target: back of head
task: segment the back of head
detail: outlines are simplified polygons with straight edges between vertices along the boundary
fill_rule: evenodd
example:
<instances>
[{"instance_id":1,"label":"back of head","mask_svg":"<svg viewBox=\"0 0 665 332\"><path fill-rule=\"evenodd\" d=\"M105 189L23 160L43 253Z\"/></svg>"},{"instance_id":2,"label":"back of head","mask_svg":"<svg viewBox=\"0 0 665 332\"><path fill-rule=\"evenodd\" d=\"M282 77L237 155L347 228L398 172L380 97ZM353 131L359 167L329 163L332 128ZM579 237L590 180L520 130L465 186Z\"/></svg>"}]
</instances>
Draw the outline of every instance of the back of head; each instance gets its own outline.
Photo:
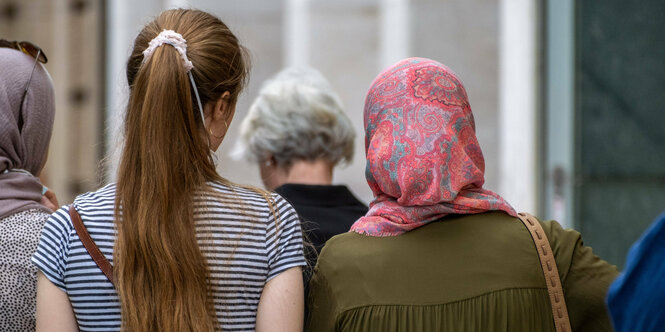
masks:
<instances>
[{"instance_id":1,"label":"back of head","mask_svg":"<svg viewBox=\"0 0 665 332\"><path fill-rule=\"evenodd\" d=\"M312 161L322 159L334 165L341 161L351 162L355 134L350 120L343 111L340 99L328 82L317 70L306 68L289 68L282 71L269 81L265 82L259 94L251 106L248 114L241 125L241 139L237 148L246 158L258 163L272 157L279 166L287 166L298 160Z\"/></svg>"},{"instance_id":2,"label":"back of head","mask_svg":"<svg viewBox=\"0 0 665 332\"><path fill-rule=\"evenodd\" d=\"M455 73L443 64L426 58L408 58L394 64L380 73L370 86L365 101L364 122L365 126L366 178L375 198L368 213L351 227L353 231L374 236L394 236L416 228L449 214L469 214L500 210L515 216L515 210L498 195L482 187L484 183L484 159L475 132L475 123L465 88Z\"/></svg>"},{"instance_id":3,"label":"back of head","mask_svg":"<svg viewBox=\"0 0 665 332\"><path fill-rule=\"evenodd\" d=\"M439 62L424 58L409 58L398 62L382 72L370 86L365 100L364 121L366 130L365 147L368 166L366 174L368 182L376 197L384 194L398 199L400 203L419 205L453 201L462 190L473 188L481 188L484 182L484 159L475 134L475 123L465 88L461 81L453 71ZM391 162L388 168L382 166L388 157ZM403 176L394 176L400 172Z\"/></svg>"},{"instance_id":4,"label":"back of head","mask_svg":"<svg viewBox=\"0 0 665 332\"><path fill-rule=\"evenodd\" d=\"M42 187L37 178L28 176L9 170L23 170L38 176L45 162L52 130L55 110L53 85L50 76L41 64L35 65L35 59L28 55L10 48L0 48L0 218L16 212L33 208L45 209L39 202L42 196Z\"/></svg>"},{"instance_id":5,"label":"back of head","mask_svg":"<svg viewBox=\"0 0 665 332\"><path fill-rule=\"evenodd\" d=\"M171 30L181 35L186 42L184 53L193 66L191 72L203 105L216 100L225 92L230 92L229 104L234 105L244 86L247 76L246 52L226 25L216 17L202 11L177 9L164 12L144 27L137 37L127 67L127 76L130 87L130 96L125 121L125 141L118 173L116 205L116 220L118 235L114 248L115 280L121 304L123 330L140 331L210 331L218 328L207 278L209 273L204 257L198 248L193 217L193 195L206 186L206 181L221 180L212 161L204 122L200 114L183 55L168 43L158 47L149 56L143 57L150 42L164 30Z\"/></svg>"},{"instance_id":6,"label":"back of head","mask_svg":"<svg viewBox=\"0 0 665 332\"><path fill-rule=\"evenodd\" d=\"M30 77L35 59L28 55L13 49L5 48L0 48L0 112L0 172L13 168L21 168L37 175L43 166L51 135L53 124L55 109L53 84L48 72L38 63L30 80ZM25 88L29 81L27 93Z\"/></svg>"}]
</instances>

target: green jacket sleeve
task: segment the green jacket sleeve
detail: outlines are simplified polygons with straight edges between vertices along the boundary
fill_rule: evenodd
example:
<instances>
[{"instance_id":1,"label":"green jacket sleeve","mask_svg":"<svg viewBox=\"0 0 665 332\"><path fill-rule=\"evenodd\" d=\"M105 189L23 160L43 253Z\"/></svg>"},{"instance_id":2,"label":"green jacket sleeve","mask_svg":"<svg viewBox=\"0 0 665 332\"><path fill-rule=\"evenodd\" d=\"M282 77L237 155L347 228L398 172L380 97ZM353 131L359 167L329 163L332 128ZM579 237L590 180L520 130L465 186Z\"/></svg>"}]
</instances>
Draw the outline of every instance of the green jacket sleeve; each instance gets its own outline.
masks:
<instances>
[{"instance_id":1,"label":"green jacket sleeve","mask_svg":"<svg viewBox=\"0 0 665 332\"><path fill-rule=\"evenodd\" d=\"M619 275L616 266L610 264L593 253L591 247L584 246L580 232L572 230L565 230L555 221L543 222L543 227L547 234L555 256L563 286L564 295L573 331L609 331L613 330L605 303L605 297L610 284Z\"/></svg>"}]
</instances>

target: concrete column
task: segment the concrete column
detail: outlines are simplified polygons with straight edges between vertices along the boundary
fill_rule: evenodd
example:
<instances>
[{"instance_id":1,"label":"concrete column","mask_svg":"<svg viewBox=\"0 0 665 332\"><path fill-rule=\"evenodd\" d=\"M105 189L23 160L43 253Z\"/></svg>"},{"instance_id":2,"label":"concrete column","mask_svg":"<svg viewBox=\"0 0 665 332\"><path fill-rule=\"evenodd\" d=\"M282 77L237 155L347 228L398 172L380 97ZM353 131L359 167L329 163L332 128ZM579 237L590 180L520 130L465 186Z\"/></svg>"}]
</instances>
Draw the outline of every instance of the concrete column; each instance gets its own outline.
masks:
<instances>
[{"instance_id":1,"label":"concrete column","mask_svg":"<svg viewBox=\"0 0 665 332\"><path fill-rule=\"evenodd\" d=\"M189 0L164 0L164 5L165 9L176 8L187 8L191 7L191 1Z\"/></svg>"},{"instance_id":2,"label":"concrete column","mask_svg":"<svg viewBox=\"0 0 665 332\"><path fill-rule=\"evenodd\" d=\"M106 92L106 135L105 150L107 154L106 176L109 182L115 182L121 144L119 144L123 110L127 101L127 85L123 74L126 64L128 54L130 35L130 23L126 15L131 7L131 0L115 0L107 1L108 25L107 31Z\"/></svg>"},{"instance_id":3,"label":"concrete column","mask_svg":"<svg viewBox=\"0 0 665 332\"><path fill-rule=\"evenodd\" d=\"M128 99L128 87L126 79L126 62L131 51L134 39L144 24L151 18L158 14L165 7L161 0L146 0L142 1L124 0L106 1L107 7L107 15L106 80L106 107L105 111L106 135L105 149L106 153L105 170L107 182L115 181L117 167L122 146L121 128L124 112Z\"/></svg>"},{"instance_id":4,"label":"concrete column","mask_svg":"<svg viewBox=\"0 0 665 332\"><path fill-rule=\"evenodd\" d=\"M548 25L547 34L547 95L546 99L547 111L547 148L545 188L545 217L557 220L565 227L573 227L573 212L574 136L574 45L575 41L574 32L574 5L573 0L549 0L547 4Z\"/></svg>"},{"instance_id":5,"label":"concrete column","mask_svg":"<svg viewBox=\"0 0 665 332\"><path fill-rule=\"evenodd\" d=\"M514 206L516 210L538 213L538 192L537 187L538 169L537 100L538 87L537 66L537 47L536 38L538 15L536 2L532 0L502 0L500 4L499 85L499 119L500 135L499 159L500 163L499 190L506 200Z\"/></svg>"},{"instance_id":6,"label":"concrete column","mask_svg":"<svg viewBox=\"0 0 665 332\"><path fill-rule=\"evenodd\" d=\"M408 56L410 52L410 47L409 43L410 37L410 30L409 17L410 11L409 4L409 0L382 0L380 9L381 13L380 42L380 58L378 71L380 71L394 63Z\"/></svg>"},{"instance_id":7,"label":"concrete column","mask_svg":"<svg viewBox=\"0 0 665 332\"><path fill-rule=\"evenodd\" d=\"M284 62L286 66L307 66L309 63L310 49L310 27L309 16L310 7L309 0L287 0L284 9L284 25L285 29L284 34Z\"/></svg>"},{"instance_id":8,"label":"concrete column","mask_svg":"<svg viewBox=\"0 0 665 332\"><path fill-rule=\"evenodd\" d=\"M56 98L56 108L53 131L49 148L50 157L47 162L49 187L58 195L61 204L69 203L71 196L69 190L70 177L69 170L70 163L69 134L69 120L70 111L67 98ZM67 59L70 51L69 44L69 0L57 0L52 2L53 10L53 25L50 31L53 39L59 42L48 50L49 64L49 69L54 81L55 96L68 96L69 86L69 71L68 62L61 59Z\"/></svg>"}]
</instances>

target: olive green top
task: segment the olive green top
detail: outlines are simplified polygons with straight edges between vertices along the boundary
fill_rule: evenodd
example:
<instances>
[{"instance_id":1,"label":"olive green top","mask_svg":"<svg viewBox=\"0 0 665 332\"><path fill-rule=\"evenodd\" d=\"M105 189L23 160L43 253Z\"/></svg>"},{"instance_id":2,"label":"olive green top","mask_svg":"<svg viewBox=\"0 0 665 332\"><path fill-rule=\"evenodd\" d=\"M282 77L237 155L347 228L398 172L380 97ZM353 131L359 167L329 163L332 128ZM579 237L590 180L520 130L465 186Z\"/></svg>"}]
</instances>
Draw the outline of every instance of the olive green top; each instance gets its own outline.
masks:
<instances>
[{"instance_id":1,"label":"olive green top","mask_svg":"<svg viewBox=\"0 0 665 332\"><path fill-rule=\"evenodd\" d=\"M401 235L392 237L373 237L352 233L338 235L329 240L320 255L310 286L308 331L555 331L549 299L538 255L529 232L520 220L501 212L490 212L476 215L450 216ZM552 247L562 282L573 331L612 331L611 325L604 303L605 292L618 273L617 269L593 254L591 248L585 247L578 232L564 229L555 221L541 223Z\"/></svg>"}]
</instances>

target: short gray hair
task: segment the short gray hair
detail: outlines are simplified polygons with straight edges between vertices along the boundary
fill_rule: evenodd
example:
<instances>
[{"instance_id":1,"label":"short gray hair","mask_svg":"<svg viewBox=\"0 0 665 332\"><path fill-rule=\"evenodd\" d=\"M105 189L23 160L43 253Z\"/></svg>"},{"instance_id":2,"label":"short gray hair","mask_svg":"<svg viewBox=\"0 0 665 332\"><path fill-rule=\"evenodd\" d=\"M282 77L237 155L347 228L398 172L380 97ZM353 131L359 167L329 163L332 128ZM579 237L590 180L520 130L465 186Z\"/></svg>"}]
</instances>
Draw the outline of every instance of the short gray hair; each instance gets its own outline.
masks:
<instances>
[{"instance_id":1,"label":"short gray hair","mask_svg":"<svg viewBox=\"0 0 665 332\"><path fill-rule=\"evenodd\" d=\"M328 82L317 70L306 68L289 68L280 72L273 78L265 82L242 122L240 132L240 138L233 153L254 162L263 162L270 156L274 157L277 166L288 166L294 161L323 159L334 164L341 162L350 163L353 155L355 133L351 122L342 109L341 101Z\"/></svg>"}]
</instances>

